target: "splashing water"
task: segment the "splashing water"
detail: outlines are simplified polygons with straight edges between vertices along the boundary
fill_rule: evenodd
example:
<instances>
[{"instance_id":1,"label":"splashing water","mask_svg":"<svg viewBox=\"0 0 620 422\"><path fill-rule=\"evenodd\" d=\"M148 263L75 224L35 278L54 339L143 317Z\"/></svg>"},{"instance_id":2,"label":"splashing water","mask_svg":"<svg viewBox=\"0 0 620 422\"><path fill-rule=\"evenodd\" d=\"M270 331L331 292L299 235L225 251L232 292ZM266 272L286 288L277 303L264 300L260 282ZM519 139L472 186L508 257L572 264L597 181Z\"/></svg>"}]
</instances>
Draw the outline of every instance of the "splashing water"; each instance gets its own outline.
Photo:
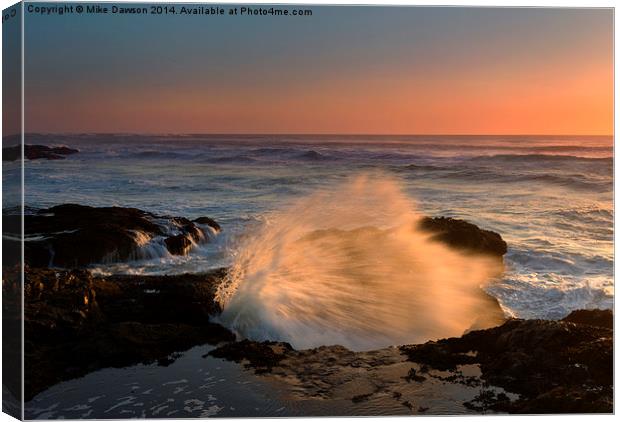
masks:
<instances>
[{"instance_id":1,"label":"splashing water","mask_svg":"<svg viewBox=\"0 0 620 422\"><path fill-rule=\"evenodd\" d=\"M264 225L247 236L240 246L227 281L220 287L217 298L224 310L219 321L243 337L259 340L287 341L297 348L307 348L338 343L355 350L365 350L459 335L476 324L490 324L481 320L492 313L493 304L480 288L498 270L498 262L489 258L465 256L429 239L429 235L416 229L419 218L413 203L401 190L396 180L377 174L366 174L351 179L342 185L320 191L268 216Z\"/></svg>"}]
</instances>

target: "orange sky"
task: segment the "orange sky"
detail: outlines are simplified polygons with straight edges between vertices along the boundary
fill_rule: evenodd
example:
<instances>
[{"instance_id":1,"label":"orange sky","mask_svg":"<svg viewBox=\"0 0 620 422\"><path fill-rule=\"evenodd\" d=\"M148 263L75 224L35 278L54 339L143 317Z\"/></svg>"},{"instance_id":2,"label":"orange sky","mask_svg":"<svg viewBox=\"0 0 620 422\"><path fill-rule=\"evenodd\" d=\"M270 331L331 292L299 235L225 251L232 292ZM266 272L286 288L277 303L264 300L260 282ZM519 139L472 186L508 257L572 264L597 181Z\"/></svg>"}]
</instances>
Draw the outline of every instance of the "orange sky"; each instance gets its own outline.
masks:
<instances>
[{"instance_id":1,"label":"orange sky","mask_svg":"<svg viewBox=\"0 0 620 422\"><path fill-rule=\"evenodd\" d=\"M343 8L317 8L314 18L302 21L232 20L220 26L182 25L173 32L155 32L146 19L137 38L128 38L138 23L135 19L114 27L97 25L97 21L76 20L59 27L42 20L47 25L34 28L25 40L39 41L26 64L26 132L247 133L510 134L575 134L608 135L613 133L613 83L612 16L611 10L515 9L401 9L364 8L357 14L342 14ZM46 43L60 44L77 37L84 46L55 56L45 51ZM217 36L220 44L204 42Z\"/></svg>"}]
</instances>

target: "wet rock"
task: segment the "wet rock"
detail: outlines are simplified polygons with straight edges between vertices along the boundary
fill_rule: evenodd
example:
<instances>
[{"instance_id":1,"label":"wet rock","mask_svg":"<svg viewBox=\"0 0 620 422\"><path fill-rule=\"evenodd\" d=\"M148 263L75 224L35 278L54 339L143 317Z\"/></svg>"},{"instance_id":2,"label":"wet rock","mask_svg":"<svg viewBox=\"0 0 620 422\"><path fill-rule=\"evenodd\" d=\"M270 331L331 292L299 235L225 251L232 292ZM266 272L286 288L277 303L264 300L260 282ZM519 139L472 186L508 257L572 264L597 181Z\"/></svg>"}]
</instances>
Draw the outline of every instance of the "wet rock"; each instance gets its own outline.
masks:
<instances>
[{"instance_id":1,"label":"wet rock","mask_svg":"<svg viewBox=\"0 0 620 422\"><path fill-rule=\"evenodd\" d=\"M408 373L404 378L406 381L411 382L422 382L426 380L426 377L417 374L417 371L413 368L411 368Z\"/></svg>"},{"instance_id":2,"label":"wet rock","mask_svg":"<svg viewBox=\"0 0 620 422\"><path fill-rule=\"evenodd\" d=\"M357 395L352 397L351 401L356 404L359 403L363 402L368 401L373 394L371 393L367 393L369 394L363 394Z\"/></svg>"},{"instance_id":3,"label":"wet rock","mask_svg":"<svg viewBox=\"0 0 620 422\"><path fill-rule=\"evenodd\" d=\"M238 362L247 361L246 367L253 368L256 373L261 373L270 372L276 366L286 357L286 353L293 350L290 344L281 342L255 342L246 339L239 342L225 344L209 352L208 355L232 361Z\"/></svg>"},{"instance_id":4,"label":"wet rock","mask_svg":"<svg viewBox=\"0 0 620 422\"><path fill-rule=\"evenodd\" d=\"M34 334L37 341L56 341L86 334L92 325L101 322L103 318L96 299L96 292L93 279L87 271L81 270L66 272L60 272L48 270L33 270L26 273L24 288L24 298L25 306L24 323L26 332Z\"/></svg>"},{"instance_id":5,"label":"wet rock","mask_svg":"<svg viewBox=\"0 0 620 422\"><path fill-rule=\"evenodd\" d=\"M151 363L170 364L178 353L200 344L234 341L235 336L225 328L210 321L211 316L221 310L214 300L215 291L226 270L217 270L210 273L172 276L126 276L94 277L86 270L59 271L48 269L27 269L24 290L25 369L25 399L29 399L46 388L63 380L74 378L103 367L122 367L139 363ZM3 286L3 293L7 292L8 287Z\"/></svg>"},{"instance_id":6,"label":"wet rock","mask_svg":"<svg viewBox=\"0 0 620 422\"><path fill-rule=\"evenodd\" d=\"M174 254L187 254L193 243L208 242L208 236L200 227L186 218L178 217L160 216L134 208L112 207L99 208L72 204L65 204L45 209L31 211L24 216L24 225L26 238L25 247L26 263L33 267L44 267L51 266L69 268L76 268L99 262L124 261L142 257L141 246L150 241L160 239L160 247ZM13 214L3 214L4 227L20 227L20 216ZM10 239L5 242L20 244L18 240ZM15 232L13 237L19 238L19 232Z\"/></svg>"},{"instance_id":7,"label":"wet rock","mask_svg":"<svg viewBox=\"0 0 620 422\"><path fill-rule=\"evenodd\" d=\"M568 316L563 319L563 321L608 328L613 329L613 314L611 310L591 309L593 310L576 310L571 312Z\"/></svg>"},{"instance_id":8,"label":"wet rock","mask_svg":"<svg viewBox=\"0 0 620 422\"><path fill-rule=\"evenodd\" d=\"M613 375L613 331L608 328L564 321L522 320L510 320L501 326L485 330L471 332L460 337L431 342L422 345L402 346L401 350L411 361L427 365L438 370L455 370L457 365L476 363L480 365L483 380L491 385L501 387L510 392L519 394L522 398L509 404L504 400L498 400L493 409L515 413L538 413L573 412L577 405L581 412L607 413L612 411ZM596 315L594 311L580 311L581 318L588 321L587 314Z\"/></svg>"},{"instance_id":9,"label":"wet rock","mask_svg":"<svg viewBox=\"0 0 620 422\"><path fill-rule=\"evenodd\" d=\"M165 243L168 250L171 254L178 255L186 255L189 249L192 245L192 243L186 235L180 234L181 235L172 236L165 239Z\"/></svg>"},{"instance_id":10,"label":"wet rock","mask_svg":"<svg viewBox=\"0 0 620 422\"><path fill-rule=\"evenodd\" d=\"M511 405L510 404L510 399L506 394L502 393L497 394L493 391L489 389L482 389L480 393L470 401L463 403L464 406L469 409L478 412L485 413L488 411Z\"/></svg>"},{"instance_id":11,"label":"wet rock","mask_svg":"<svg viewBox=\"0 0 620 422\"><path fill-rule=\"evenodd\" d=\"M143 322L168 322L173 321L199 325L209 320L209 317L221 312L221 308L214 299L217 287L226 273L225 268L202 274L191 274L150 276L116 275L98 279L96 286L97 298L102 310L110 320L117 321L129 320Z\"/></svg>"},{"instance_id":12,"label":"wet rock","mask_svg":"<svg viewBox=\"0 0 620 422\"><path fill-rule=\"evenodd\" d=\"M501 326L489 329L469 332L461 337L415 345L364 352L353 352L341 346L327 346L306 350L295 351L286 343L245 341L222 345L208 354L241 363L259 373L294 381L294 385L303 388L301 396L328 399L345 398L359 404L373 393L400 385L395 377L399 367L407 371L397 376L405 383L446 384L461 386L466 389L480 389L478 396L463 405L471 410L517 413L611 412L613 387L612 331L607 328L561 321L511 320ZM464 369L468 364L480 369L480 374L466 374ZM411 361L421 366L417 367L404 366L400 359ZM393 397L400 401L404 397L398 392L393 392ZM359 389L367 383L369 388Z\"/></svg>"},{"instance_id":13,"label":"wet rock","mask_svg":"<svg viewBox=\"0 0 620 422\"><path fill-rule=\"evenodd\" d=\"M504 255L507 251L507 244L498 233L491 231L482 229L473 224L462 220L445 217L425 217L419 222L419 227L423 230L433 234L432 239L446 244L451 247L473 253L487 254L500 257Z\"/></svg>"},{"instance_id":14,"label":"wet rock","mask_svg":"<svg viewBox=\"0 0 620 422\"><path fill-rule=\"evenodd\" d=\"M245 340L241 342L221 345L207 355L237 362L244 363L246 368L260 374L276 378L295 384L294 395L300 398L347 400L360 402L376 393L387 394L400 382L402 387L406 382L397 370L388 368L401 365L409 369L409 365L396 347L366 352L354 352L342 346L335 345L303 350L294 350L288 343L272 342L257 342ZM385 371L390 374L385 378Z\"/></svg>"},{"instance_id":15,"label":"wet rock","mask_svg":"<svg viewBox=\"0 0 620 422\"><path fill-rule=\"evenodd\" d=\"M30 160L41 159L55 160L64 159L66 155L76 154L80 150L69 148L65 146L57 147L52 147L41 145L24 145L24 157ZM21 158L21 145L17 145L15 146L3 148L3 161L14 161Z\"/></svg>"},{"instance_id":16,"label":"wet rock","mask_svg":"<svg viewBox=\"0 0 620 422\"><path fill-rule=\"evenodd\" d=\"M202 216L192 221L196 223L209 226L211 227L217 231L221 231L221 227L216 221L211 218Z\"/></svg>"},{"instance_id":17,"label":"wet rock","mask_svg":"<svg viewBox=\"0 0 620 422\"><path fill-rule=\"evenodd\" d=\"M21 371L22 365L22 289L20 266L11 267L3 266L2 271L2 366L3 374L2 378L3 392L3 412L8 405L17 412L16 419L21 417L22 382L23 376ZM9 400L6 404L5 397Z\"/></svg>"}]
</instances>

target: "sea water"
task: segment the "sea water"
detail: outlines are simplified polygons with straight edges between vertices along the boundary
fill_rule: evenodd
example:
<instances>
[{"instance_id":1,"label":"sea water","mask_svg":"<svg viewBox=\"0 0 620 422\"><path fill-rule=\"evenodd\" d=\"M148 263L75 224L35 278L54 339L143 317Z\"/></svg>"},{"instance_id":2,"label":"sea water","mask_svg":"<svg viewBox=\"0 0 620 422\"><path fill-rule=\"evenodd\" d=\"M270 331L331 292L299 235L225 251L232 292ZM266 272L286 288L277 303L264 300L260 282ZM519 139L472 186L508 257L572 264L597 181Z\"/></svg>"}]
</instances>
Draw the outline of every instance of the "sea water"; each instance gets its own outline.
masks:
<instances>
[{"instance_id":1,"label":"sea water","mask_svg":"<svg viewBox=\"0 0 620 422\"><path fill-rule=\"evenodd\" d=\"M284 280L279 292L293 292L295 262L303 262L306 273L313 258L338 258L320 271L329 286L334 275L340 284L345 280L367 280L386 293L378 301L400 302L402 294L394 285L386 290L403 260L426 255L396 249L396 245L426 245L418 236L399 244L384 240L396 231L398 242L405 241L396 223L428 215L460 218L501 234L509 245L502 274L481 277L480 286L497 299L508 316L561 319L573 309L613 307L613 142L610 137L472 136L420 136L118 135L26 135L27 144L65 145L81 151L64 159L25 161L26 211L65 203L135 207L156 213L194 218L207 215L218 221L224 229L209 243L195 247L188 256L180 257L164 253L149 259L92 265L93 272L143 274L198 272L224 266L247 269L259 262L246 259L257 244L270 248L271 230L286 222L288 228L309 227L310 238L326 242L328 247L291 250L286 235L279 248L290 254L261 279L242 276L228 292L222 322L243 332L238 302L254 287L269 286L271 304L286 304L278 294L277 280ZM38 412L56 403L47 397L55 386L30 403L32 417L58 417ZM10 190L19 171L18 163L4 162L3 181ZM413 328L409 339L401 331L381 342L407 343L420 340ZM387 273L377 272L372 264L389 256L396 260ZM222 412L220 404L205 402L204 397L196 395L202 401L197 412ZM335 298L344 297L363 308L353 286ZM332 238L333 230L343 230L356 240L352 247L341 238ZM428 299L438 305L451 303L437 288ZM286 340L293 330L276 326L271 335ZM363 224L347 217L353 208L368 215ZM352 348L369 349L373 344L354 344L364 337L349 335ZM106 410L127 395L111 391ZM346 191L359 179L367 181L357 193ZM333 316L327 315L327 320L313 320L314 328L326 327ZM413 296L403 296L415 299L412 303L432 309L432 304ZM302 206L304 217L296 220L290 211ZM457 255L444 268L465 264ZM343 206L333 221L327 209ZM3 206L6 210L16 205L5 195ZM308 293L302 301L292 302L293 308L307 305ZM268 330L248 332L260 340ZM325 201L305 208L317 195ZM346 249L360 255L344 260ZM312 294L315 285L300 285ZM276 321L273 315L266 315L261 321ZM369 328L361 324L348 334ZM68 382L83 387L86 380ZM107 376L106 369L91 376ZM476 276L464 284L479 283ZM82 402L78 398L59 405ZM141 383L142 375L129 378ZM256 330L252 315L249 327ZM358 195L362 202L350 201ZM350 268L357 261L361 268Z\"/></svg>"},{"instance_id":2,"label":"sea water","mask_svg":"<svg viewBox=\"0 0 620 422\"><path fill-rule=\"evenodd\" d=\"M157 259L115 264L97 268L103 272L146 273L174 273L205 270L231 264L244 233L264 223L270 214L298 199L343 182L356 175L378 170L396 179L421 215L459 217L501 234L509 245L503 277L486 287L509 315L527 318L561 318L574 309L613 306L613 142L611 137L509 136L398 136L142 135L26 135L27 144L67 145L81 151L62 160L27 160L25 172L25 204L36 209L69 202L97 206L131 206L152 212L194 218L205 215L216 219L224 228L215 242L196 249L187 257L164 256ZM17 163L5 163L5 183L11 182L11 171L18 171ZM5 196L4 208L15 205Z\"/></svg>"}]
</instances>

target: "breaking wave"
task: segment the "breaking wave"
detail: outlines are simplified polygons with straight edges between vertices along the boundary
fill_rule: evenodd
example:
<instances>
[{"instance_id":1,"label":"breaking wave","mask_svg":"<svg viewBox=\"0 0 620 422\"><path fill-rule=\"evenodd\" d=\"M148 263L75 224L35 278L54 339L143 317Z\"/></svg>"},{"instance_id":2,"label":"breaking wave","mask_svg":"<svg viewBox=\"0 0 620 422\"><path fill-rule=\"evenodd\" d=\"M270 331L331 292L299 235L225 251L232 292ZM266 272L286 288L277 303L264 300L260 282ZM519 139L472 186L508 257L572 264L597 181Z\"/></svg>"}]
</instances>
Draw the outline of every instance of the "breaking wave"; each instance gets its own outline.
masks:
<instances>
[{"instance_id":1,"label":"breaking wave","mask_svg":"<svg viewBox=\"0 0 620 422\"><path fill-rule=\"evenodd\" d=\"M465 256L429 239L429 235L416 229L419 216L411 199L404 194L396 180L376 174L366 174L301 199L270 215L259 229L247 235L237 251L229 278L219 289L217 297L224 310L218 320L242 336L256 340L285 340L299 349L339 343L356 351L459 335L473 326L492 324L487 318L495 308L479 287L498 271L498 261L480 257Z\"/></svg>"}]
</instances>

